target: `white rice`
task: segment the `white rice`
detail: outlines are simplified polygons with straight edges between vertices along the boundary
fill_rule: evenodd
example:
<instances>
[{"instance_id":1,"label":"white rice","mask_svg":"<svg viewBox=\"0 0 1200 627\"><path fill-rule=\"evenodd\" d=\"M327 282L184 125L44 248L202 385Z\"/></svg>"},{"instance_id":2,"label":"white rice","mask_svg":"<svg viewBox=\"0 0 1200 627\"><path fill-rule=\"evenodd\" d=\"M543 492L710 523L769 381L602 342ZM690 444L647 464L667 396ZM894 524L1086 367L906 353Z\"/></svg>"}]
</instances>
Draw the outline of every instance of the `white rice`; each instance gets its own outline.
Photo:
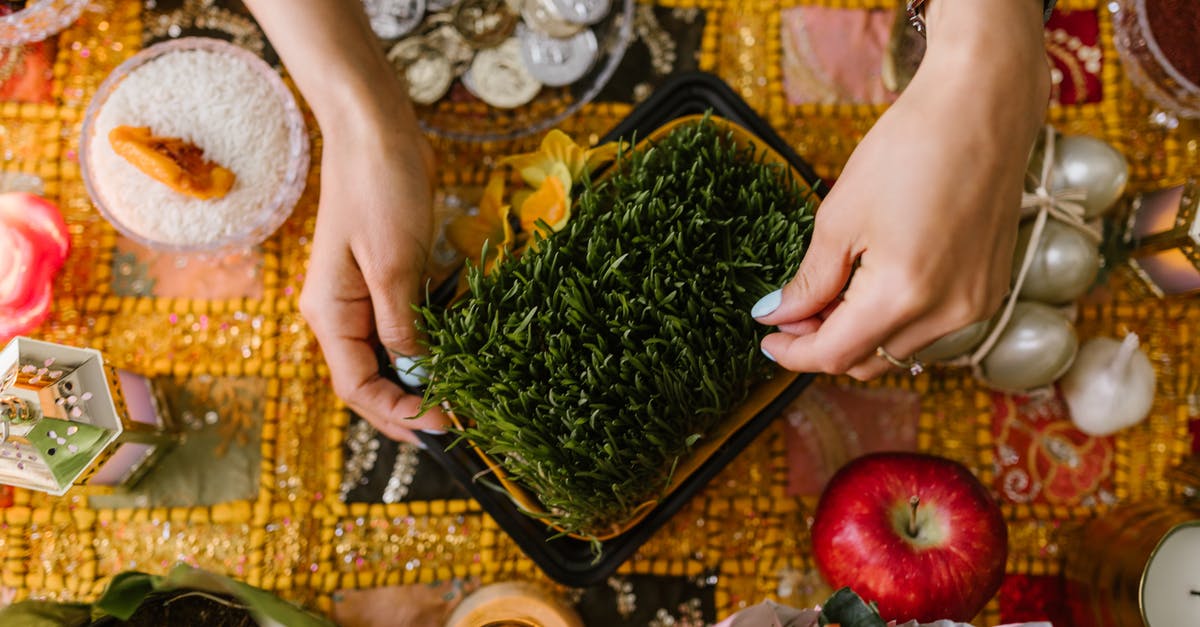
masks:
<instances>
[{"instance_id":1,"label":"white rice","mask_svg":"<svg viewBox=\"0 0 1200 627\"><path fill-rule=\"evenodd\" d=\"M201 246L247 233L263 223L271 209L270 203L284 182L289 156L285 105L262 77L240 58L203 50L186 50L167 54L135 69L116 87L96 117L88 156L92 183L109 212L129 230L150 241L180 246ZM155 135L181 138L203 148L205 160L212 160L234 172L236 181L229 193L220 199L200 200L176 192L145 174L114 152L107 137L114 126L148 126Z\"/></svg>"}]
</instances>

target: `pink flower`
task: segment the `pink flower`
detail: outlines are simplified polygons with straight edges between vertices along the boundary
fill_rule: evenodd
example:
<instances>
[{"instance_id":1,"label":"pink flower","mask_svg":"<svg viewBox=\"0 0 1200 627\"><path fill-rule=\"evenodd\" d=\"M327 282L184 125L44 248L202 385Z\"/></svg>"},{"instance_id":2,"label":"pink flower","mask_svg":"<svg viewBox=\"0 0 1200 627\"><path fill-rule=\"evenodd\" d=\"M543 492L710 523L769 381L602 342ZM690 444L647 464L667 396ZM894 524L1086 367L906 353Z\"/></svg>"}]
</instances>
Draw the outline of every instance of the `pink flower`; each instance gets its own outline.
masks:
<instances>
[{"instance_id":1,"label":"pink flower","mask_svg":"<svg viewBox=\"0 0 1200 627\"><path fill-rule=\"evenodd\" d=\"M10 338L27 332L41 324L48 315L51 302L51 288L54 275L62 266L69 251L70 243L66 225L57 207L43 198L26 192L0 193L0 340L5 341Z\"/></svg>"}]
</instances>

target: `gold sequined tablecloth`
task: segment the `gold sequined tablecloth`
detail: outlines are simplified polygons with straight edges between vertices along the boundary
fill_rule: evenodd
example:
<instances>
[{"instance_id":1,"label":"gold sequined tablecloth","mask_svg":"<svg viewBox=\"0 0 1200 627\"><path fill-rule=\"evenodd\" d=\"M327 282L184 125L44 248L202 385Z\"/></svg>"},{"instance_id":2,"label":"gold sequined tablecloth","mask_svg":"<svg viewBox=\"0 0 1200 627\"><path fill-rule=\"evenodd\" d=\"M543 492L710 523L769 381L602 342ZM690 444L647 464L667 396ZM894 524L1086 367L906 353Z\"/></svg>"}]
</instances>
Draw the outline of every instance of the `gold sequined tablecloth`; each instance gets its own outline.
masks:
<instances>
[{"instance_id":1,"label":"gold sequined tablecloth","mask_svg":"<svg viewBox=\"0 0 1200 627\"><path fill-rule=\"evenodd\" d=\"M165 379L234 378L249 380L262 394L260 482L254 498L207 507L139 509L91 509L80 489L59 499L21 490L0 514L0 583L19 598L90 599L99 593L113 574L132 567L160 573L179 560L233 575L325 612L335 590L478 576L484 583L516 578L548 581L473 500L441 500L385 504L343 503L338 499L348 415L332 393L317 344L298 312L297 303L315 219L319 169L315 164L295 215L263 245L245 297L135 296L113 289L117 236L88 200L76 159L80 125L90 96L109 71L143 45L145 7L138 1L99 0L57 40L49 103L0 102L0 156L3 168L40 175L69 222L73 251L57 282L52 317L35 335L43 339L98 349L118 365ZM794 605L811 605L827 595L811 561L807 528L815 500L785 495L787 463L783 425L774 425L620 569L622 574L714 575L717 616L770 597ZM1008 499L1003 507L1010 523L1010 575L1051 577L1061 571L1068 533L1079 521L1101 514L1116 500L1171 499L1179 495L1163 473L1190 452L1189 419L1194 413L1197 359L1192 334L1200 318L1195 300L1160 301L1143 296L1119 273L1110 294L1080 308L1080 337L1137 330L1161 377L1152 418L1111 438L1111 461L1102 478L1111 499ZM667 0L662 6L701 10L705 16L697 66L722 77L826 177L834 178L855 145L887 104L794 103L785 91L783 32L788 11L800 6L850 10L894 8L888 0ZM1200 128L1186 121L1173 131L1150 122L1154 107L1127 81L1117 60L1107 8L1096 0L1060 0L1059 11L1093 15L1102 67L1092 66L1102 92L1088 101L1055 105L1049 119L1063 132L1100 136L1129 156L1135 190L1177 183L1200 162ZM960 460L991 483L1002 464L997 458L996 397L961 372L945 371L914 379L891 377L870 385L919 391L918 448ZM511 144L460 144L436 139L446 186L481 184L489 157L531 147L531 139ZM630 104L599 103L562 125L574 137L594 140L629 113ZM982 623L996 623L1001 613L999 599L986 610ZM311 120L316 165L321 143Z\"/></svg>"}]
</instances>

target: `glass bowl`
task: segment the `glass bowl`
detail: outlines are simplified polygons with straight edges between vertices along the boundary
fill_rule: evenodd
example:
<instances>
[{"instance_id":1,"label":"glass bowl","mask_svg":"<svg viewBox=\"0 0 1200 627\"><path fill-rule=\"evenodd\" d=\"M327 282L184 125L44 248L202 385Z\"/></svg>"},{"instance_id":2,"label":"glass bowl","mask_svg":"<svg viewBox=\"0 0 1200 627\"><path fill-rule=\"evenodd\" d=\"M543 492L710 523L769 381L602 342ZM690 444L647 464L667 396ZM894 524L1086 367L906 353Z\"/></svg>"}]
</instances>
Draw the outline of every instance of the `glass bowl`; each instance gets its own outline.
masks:
<instances>
[{"instance_id":1,"label":"glass bowl","mask_svg":"<svg viewBox=\"0 0 1200 627\"><path fill-rule=\"evenodd\" d=\"M141 245L154 250L173 253L234 252L247 249L261 243L281 226L291 214L305 186L310 162L309 138L303 115L293 95L273 68L255 54L222 40L192 36L153 45L137 53L116 68L101 84L86 111L80 140L79 161L82 177L92 201L103 216L123 235ZM98 119L106 104L123 82L145 65L168 55L196 50L227 55L241 61L278 101L282 107L286 140L283 173L277 189L255 212L254 218L242 221L237 231L214 238L192 243L160 241L123 221L106 193L115 191L112 187L99 180L93 151L98 143L108 141L103 137L97 138ZM147 107L155 106L148 99Z\"/></svg>"},{"instance_id":2,"label":"glass bowl","mask_svg":"<svg viewBox=\"0 0 1200 627\"><path fill-rule=\"evenodd\" d=\"M13 46L42 40L63 30L77 19L87 5L89 0L32 0L24 9L0 17L0 46Z\"/></svg>"},{"instance_id":3,"label":"glass bowl","mask_svg":"<svg viewBox=\"0 0 1200 627\"><path fill-rule=\"evenodd\" d=\"M1113 15L1115 44L1132 83L1157 104L1170 112L1182 117L1200 118L1200 85L1184 73L1171 58L1171 51L1178 56L1197 54L1193 46L1186 51L1165 50L1161 39L1166 35L1178 40L1181 35L1177 33L1155 32L1147 5L1154 4L1153 10L1168 14L1175 14L1180 22L1176 27L1186 30L1186 17L1179 16L1176 7L1166 6L1164 0L1116 0L1110 4ZM1186 35L1194 41L1195 32Z\"/></svg>"},{"instance_id":4,"label":"glass bowl","mask_svg":"<svg viewBox=\"0 0 1200 627\"><path fill-rule=\"evenodd\" d=\"M511 109L492 107L476 97L457 78L446 95L432 105L417 105L419 121L423 130L431 134L459 141L504 141L544 132L556 126L596 98L612 77L632 40L635 0L614 0L610 14L593 28L597 38L599 51L596 60L581 78L563 87L544 86L531 102Z\"/></svg>"}]
</instances>

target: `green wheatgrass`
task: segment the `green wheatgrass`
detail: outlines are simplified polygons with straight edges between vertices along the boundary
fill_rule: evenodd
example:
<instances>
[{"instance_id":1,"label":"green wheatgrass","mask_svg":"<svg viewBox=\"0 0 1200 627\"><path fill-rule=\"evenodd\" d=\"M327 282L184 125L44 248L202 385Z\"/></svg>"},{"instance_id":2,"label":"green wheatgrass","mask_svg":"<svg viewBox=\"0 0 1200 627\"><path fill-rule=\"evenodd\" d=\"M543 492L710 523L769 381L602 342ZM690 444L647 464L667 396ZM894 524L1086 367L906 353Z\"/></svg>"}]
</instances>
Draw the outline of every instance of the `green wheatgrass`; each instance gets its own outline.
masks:
<instances>
[{"instance_id":1,"label":"green wheatgrass","mask_svg":"<svg viewBox=\"0 0 1200 627\"><path fill-rule=\"evenodd\" d=\"M477 267L468 267L469 293L449 308L424 308L423 317L431 354L426 364L434 374L426 392L426 406L445 401L467 425L460 435L501 463L506 473L544 504L544 521L585 537L605 534L629 519L639 504L661 497L677 464L754 385L770 375L771 365L758 349L761 338L771 330L754 321L748 313L758 298L784 284L797 269L812 228L813 202L785 165L764 163L752 148L738 148L724 131L709 120L678 128L651 147L622 153L607 179L579 185L573 216L565 228L484 276Z\"/></svg>"}]
</instances>

